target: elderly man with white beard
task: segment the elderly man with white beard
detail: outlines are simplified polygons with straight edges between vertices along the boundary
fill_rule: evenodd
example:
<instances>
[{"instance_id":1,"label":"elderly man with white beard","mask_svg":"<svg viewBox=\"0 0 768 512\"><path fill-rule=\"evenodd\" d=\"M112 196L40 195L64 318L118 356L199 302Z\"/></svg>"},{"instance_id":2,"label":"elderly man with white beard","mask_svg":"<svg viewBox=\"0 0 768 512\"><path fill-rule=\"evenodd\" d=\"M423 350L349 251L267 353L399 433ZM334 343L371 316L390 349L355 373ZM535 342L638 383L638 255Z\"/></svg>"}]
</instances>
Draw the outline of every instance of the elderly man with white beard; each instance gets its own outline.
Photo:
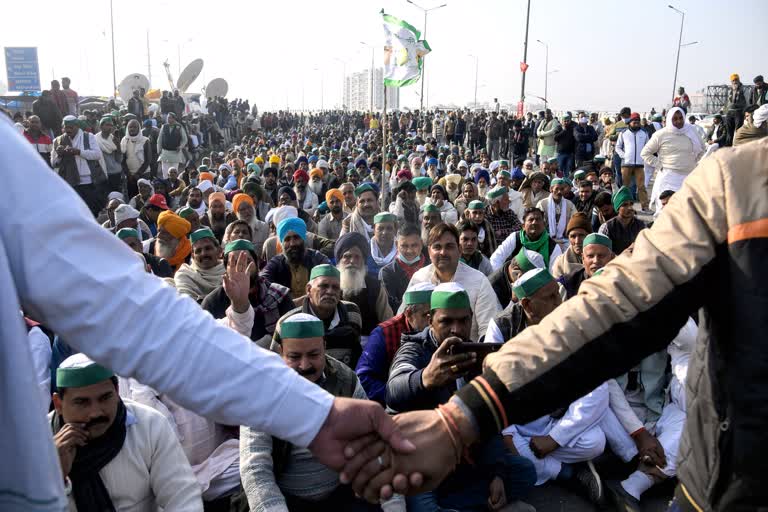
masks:
<instances>
[{"instance_id":1,"label":"elderly man with white beard","mask_svg":"<svg viewBox=\"0 0 768 512\"><path fill-rule=\"evenodd\" d=\"M154 247L154 254L159 257L167 260L173 271L176 272L182 264L188 261L191 253L191 244L187 236L191 227L189 222L169 210L165 210L158 217L158 230L157 235L153 243Z\"/></svg>"},{"instance_id":2,"label":"elderly man with white beard","mask_svg":"<svg viewBox=\"0 0 768 512\"><path fill-rule=\"evenodd\" d=\"M264 243L269 237L270 233L269 227L267 223L258 219L256 213L254 202L250 195L243 193L238 193L232 199L232 204L233 210L238 220L245 221L250 226L252 235L252 241L256 249L257 254L261 254Z\"/></svg>"},{"instance_id":3,"label":"elderly man with white beard","mask_svg":"<svg viewBox=\"0 0 768 512\"><path fill-rule=\"evenodd\" d=\"M368 272L366 263L370 256L370 247L369 242L361 233L352 232L341 236L335 246L335 257L337 268L340 272L340 282L343 299L357 305L361 313L362 322L361 341L363 347L369 334L380 323L392 317L393 313L389 303L387 293L379 280Z\"/></svg>"},{"instance_id":4,"label":"elderly man with white beard","mask_svg":"<svg viewBox=\"0 0 768 512\"><path fill-rule=\"evenodd\" d=\"M316 167L309 172L309 181L308 186L309 190L315 194L319 198L324 197L326 190L326 185L323 179L325 175L324 171L320 168Z\"/></svg>"}]
</instances>

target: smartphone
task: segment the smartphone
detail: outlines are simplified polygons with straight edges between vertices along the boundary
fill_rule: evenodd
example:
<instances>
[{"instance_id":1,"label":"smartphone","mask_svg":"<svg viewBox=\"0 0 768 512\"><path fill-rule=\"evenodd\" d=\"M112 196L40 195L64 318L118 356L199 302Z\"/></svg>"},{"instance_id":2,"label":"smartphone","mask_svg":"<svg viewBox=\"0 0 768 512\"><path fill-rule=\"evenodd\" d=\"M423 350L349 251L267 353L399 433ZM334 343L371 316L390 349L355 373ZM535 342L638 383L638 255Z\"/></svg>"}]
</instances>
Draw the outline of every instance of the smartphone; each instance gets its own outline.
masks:
<instances>
[{"instance_id":1,"label":"smartphone","mask_svg":"<svg viewBox=\"0 0 768 512\"><path fill-rule=\"evenodd\" d=\"M469 379L482 373L483 366L483 362L486 356L501 349L504 344L498 343L487 343L464 342L451 346L449 353L453 355L474 352L477 357L476 362L467 372L466 377Z\"/></svg>"}]
</instances>

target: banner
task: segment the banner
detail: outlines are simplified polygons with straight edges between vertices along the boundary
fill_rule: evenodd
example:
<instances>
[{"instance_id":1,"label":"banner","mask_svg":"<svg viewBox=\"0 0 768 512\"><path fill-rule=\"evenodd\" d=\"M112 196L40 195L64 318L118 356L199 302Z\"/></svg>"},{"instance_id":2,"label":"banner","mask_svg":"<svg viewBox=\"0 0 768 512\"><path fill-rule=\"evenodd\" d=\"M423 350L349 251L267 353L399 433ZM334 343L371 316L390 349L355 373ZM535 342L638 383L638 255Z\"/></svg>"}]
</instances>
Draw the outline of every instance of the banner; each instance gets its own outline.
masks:
<instances>
[{"instance_id":1,"label":"banner","mask_svg":"<svg viewBox=\"0 0 768 512\"><path fill-rule=\"evenodd\" d=\"M402 87L416 83L421 76L423 57L432 50L425 40L419 40L420 32L407 22L386 14L382 10L383 23L385 35L384 54L384 85L388 87Z\"/></svg>"}]
</instances>

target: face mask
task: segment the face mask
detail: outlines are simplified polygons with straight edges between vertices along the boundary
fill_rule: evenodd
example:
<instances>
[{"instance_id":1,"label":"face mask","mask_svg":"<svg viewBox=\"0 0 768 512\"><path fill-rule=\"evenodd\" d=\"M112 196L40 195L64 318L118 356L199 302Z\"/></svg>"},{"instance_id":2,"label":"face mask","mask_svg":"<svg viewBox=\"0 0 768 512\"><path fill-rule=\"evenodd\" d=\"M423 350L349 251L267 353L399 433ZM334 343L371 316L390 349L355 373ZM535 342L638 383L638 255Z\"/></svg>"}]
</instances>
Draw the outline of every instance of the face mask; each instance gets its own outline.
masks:
<instances>
[{"instance_id":1,"label":"face mask","mask_svg":"<svg viewBox=\"0 0 768 512\"><path fill-rule=\"evenodd\" d=\"M199 182L199 180L197 179L191 179L190 181L190 185L193 186L197 186Z\"/></svg>"},{"instance_id":2,"label":"face mask","mask_svg":"<svg viewBox=\"0 0 768 512\"><path fill-rule=\"evenodd\" d=\"M411 265L415 264L416 263L421 259L421 255L416 256L416 257L411 260L406 259L402 254L398 254L397 256L399 260L406 264Z\"/></svg>"},{"instance_id":3,"label":"face mask","mask_svg":"<svg viewBox=\"0 0 768 512\"><path fill-rule=\"evenodd\" d=\"M582 124L587 124L588 120L586 117L583 117L579 119L579 122Z\"/></svg>"}]
</instances>

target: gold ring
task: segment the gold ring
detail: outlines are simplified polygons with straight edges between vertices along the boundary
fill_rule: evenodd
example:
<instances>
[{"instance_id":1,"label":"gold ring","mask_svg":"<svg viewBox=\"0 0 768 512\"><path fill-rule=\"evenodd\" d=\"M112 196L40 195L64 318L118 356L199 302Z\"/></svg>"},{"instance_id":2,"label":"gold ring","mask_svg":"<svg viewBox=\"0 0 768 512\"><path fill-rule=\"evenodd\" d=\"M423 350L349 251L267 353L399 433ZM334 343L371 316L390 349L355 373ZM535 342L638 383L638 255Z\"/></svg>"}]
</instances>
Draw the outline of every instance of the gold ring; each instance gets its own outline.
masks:
<instances>
[{"instance_id":1,"label":"gold ring","mask_svg":"<svg viewBox=\"0 0 768 512\"><path fill-rule=\"evenodd\" d=\"M453 374L454 372L454 374L459 372L459 367L455 364L453 365L451 365L450 369Z\"/></svg>"}]
</instances>

